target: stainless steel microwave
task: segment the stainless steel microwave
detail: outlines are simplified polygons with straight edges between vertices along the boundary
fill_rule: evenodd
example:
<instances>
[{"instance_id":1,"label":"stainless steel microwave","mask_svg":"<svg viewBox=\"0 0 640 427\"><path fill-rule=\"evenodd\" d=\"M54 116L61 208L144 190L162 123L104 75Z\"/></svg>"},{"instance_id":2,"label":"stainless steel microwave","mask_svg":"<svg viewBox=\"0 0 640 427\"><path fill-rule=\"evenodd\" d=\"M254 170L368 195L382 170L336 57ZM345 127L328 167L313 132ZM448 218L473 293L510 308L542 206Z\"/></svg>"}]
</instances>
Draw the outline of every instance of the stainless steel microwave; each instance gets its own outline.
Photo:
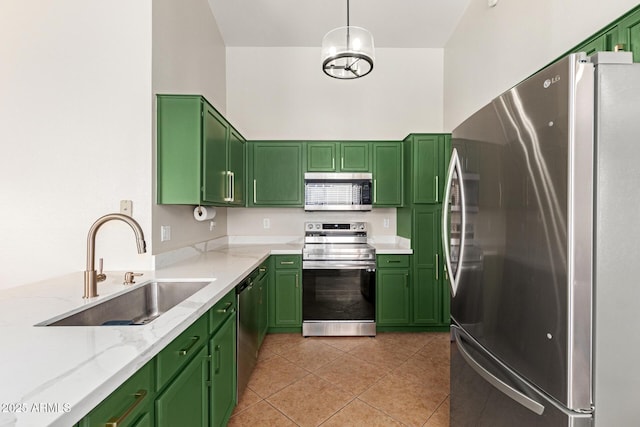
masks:
<instances>
[{"instance_id":1,"label":"stainless steel microwave","mask_svg":"<svg viewBox=\"0 0 640 427\"><path fill-rule=\"evenodd\" d=\"M372 173L305 173L304 177L305 187L305 211L368 211L372 209Z\"/></svg>"}]
</instances>

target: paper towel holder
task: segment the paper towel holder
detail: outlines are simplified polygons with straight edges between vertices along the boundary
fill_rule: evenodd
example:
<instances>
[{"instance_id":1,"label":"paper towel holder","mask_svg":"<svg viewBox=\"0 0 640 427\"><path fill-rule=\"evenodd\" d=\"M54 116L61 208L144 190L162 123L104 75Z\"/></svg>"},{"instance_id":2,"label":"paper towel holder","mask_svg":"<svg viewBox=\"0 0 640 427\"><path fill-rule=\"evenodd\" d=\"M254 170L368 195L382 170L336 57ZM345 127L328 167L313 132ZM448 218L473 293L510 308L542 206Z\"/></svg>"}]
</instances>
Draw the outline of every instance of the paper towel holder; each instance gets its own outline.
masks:
<instances>
[{"instance_id":1,"label":"paper towel holder","mask_svg":"<svg viewBox=\"0 0 640 427\"><path fill-rule=\"evenodd\" d=\"M199 221L203 221L212 220L216 215L216 211L215 207L211 206L205 206L199 205L194 208L194 216L195 220Z\"/></svg>"}]
</instances>

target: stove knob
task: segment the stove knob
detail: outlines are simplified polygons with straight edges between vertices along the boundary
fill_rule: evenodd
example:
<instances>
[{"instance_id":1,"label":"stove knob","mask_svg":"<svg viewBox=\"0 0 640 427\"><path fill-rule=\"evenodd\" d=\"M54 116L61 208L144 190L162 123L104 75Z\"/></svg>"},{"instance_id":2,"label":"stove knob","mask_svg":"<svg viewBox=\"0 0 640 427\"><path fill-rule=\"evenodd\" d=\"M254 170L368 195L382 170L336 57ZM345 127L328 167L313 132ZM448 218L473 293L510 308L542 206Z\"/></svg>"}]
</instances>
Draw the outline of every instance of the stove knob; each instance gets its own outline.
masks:
<instances>
[{"instance_id":1,"label":"stove knob","mask_svg":"<svg viewBox=\"0 0 640 427\"><path fill-rule=\"evenodd\" d=\"M356 224L350 224L350 229L355 230L356 228Z\"/></svg>"},{"instance_id":2,"label":"stove knob","mask_svg":"<svg viewBox=\"0 0 640 427\"><path fill-rule=\"evenodd\" d=\"M360 224L359 227L360 230L364 230L364 224Z\"/></svg>"},{"instance_id":3,"label":"stove knob","mask_svg":"<svg viewBox=\"0 0 640 427\"><path fill-rule=\"evenodd\" d=\"M321 225L320 224L316 224L315 227L316 229L320 229L321 227Z\"/></svg>"},{"instance_id":4,"label":"stove knob","mask_svg":"<svg viewBox=\"0 0 640 427\"><path fill-rule=\"evenodd\" d=\"M313 224L309 223L308 225L307 223L307 228L309 229L313 229Z\"/></svg>"}]
</instances>

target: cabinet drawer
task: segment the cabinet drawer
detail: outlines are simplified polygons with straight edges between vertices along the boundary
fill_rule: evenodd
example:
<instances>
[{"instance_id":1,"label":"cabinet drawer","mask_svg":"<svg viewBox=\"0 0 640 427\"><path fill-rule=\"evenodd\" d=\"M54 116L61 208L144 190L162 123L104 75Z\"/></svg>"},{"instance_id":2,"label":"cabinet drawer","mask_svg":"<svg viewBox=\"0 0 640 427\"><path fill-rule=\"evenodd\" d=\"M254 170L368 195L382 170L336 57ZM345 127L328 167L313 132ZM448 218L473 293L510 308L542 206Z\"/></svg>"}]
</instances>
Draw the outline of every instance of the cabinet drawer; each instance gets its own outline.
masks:
<instances>
[{"instance_id":1,"label":"cabinet drawer","mask_svg":"<svg viewBox=\"0 0 640 427\"><path fill-rule=\"evenodd\" d=\"M301 255L275 255L275 269L283 269L287 268L294 269L301 269Z\"/></svg>"},{"instance_id":2,"label":"cabinet drawer","mask_svg":"<svg viewBox=\"0 0 640 427\"><path fill-rule=\"evenodd\" d=\"M104 425L108 422L119 421L118 425L125 426L132 426L137 425L144 416L150 417L148 413L153 408L152 403L154 399L153 384L153 361L151 361L135 373L130 378L108 397L104 400L81 421L79 425L85 427Z\"/></svg>"},{"instance_id":3,"label":"cabinet drawer","mask_svg":"<svg viewBox=\"0 0 640 427\"><path fill-rule=\"evenodd\" d=\"M157 356L157 389L160 390L176 372L180 370L207 341L208 335L207 331L208 323L208 316L204 315L162 350Z\"/></svg>"},{"instance_id":4,"label":"cabinet drawer","mask_svg":"<svg viewBox=\"0 0 640 427\"><path fill-rule=\"evenodd\" d=\"M209 313L209 334L212 334L220 327L227 317L235 313L236 305L236 294L235 289L228 293L219 301L212 308Z\"/></svg>"},{"instance_id":5,"label":"cabinet drawer","mask_svg":"<svg viewBox=\"0 0 640 427\"><path fill-rule=\"evenodd\" d=\"M409 268L409 255L377 255L377 268Z\"/></svg>"}]
</instances>

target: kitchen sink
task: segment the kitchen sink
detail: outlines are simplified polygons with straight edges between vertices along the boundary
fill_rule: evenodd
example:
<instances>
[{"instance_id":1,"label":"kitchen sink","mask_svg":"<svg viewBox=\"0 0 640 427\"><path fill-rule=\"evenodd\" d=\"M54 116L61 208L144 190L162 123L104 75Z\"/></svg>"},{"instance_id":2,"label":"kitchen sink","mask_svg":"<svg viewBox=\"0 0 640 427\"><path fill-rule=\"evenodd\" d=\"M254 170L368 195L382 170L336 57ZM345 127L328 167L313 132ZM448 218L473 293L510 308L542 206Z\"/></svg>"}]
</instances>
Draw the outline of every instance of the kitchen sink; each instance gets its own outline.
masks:
<instances>
[{"instance_id":1,"label":"kitchen sink","mask_svg":"<svg viewBox=\"0 0 640 427\"><path fill-rule=\"evenodd\" d=\"M132 290L109 299L60 319L47 320L35 326L107 326L130 325L144 325L154 320L210 283L210 281L188 281L154 280L143 284Z\"/></svg>"}]
</instances>

